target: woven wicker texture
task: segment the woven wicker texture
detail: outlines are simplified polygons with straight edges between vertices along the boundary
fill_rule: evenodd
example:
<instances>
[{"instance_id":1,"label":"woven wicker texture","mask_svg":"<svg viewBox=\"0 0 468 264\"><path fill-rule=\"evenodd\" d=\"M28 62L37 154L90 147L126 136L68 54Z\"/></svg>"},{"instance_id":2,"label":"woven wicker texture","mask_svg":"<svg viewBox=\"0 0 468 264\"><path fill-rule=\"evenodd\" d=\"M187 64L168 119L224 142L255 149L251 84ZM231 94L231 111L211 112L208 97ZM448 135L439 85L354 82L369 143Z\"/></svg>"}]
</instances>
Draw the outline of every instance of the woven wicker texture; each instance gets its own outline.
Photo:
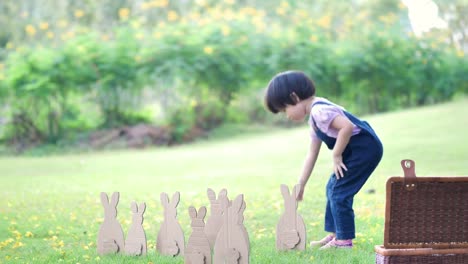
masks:
<instances>
[{"instance_id":1,"label":"woven wicker texture","mask_svg":"<svg viewBox=\"0 0 468 264\"><path fill-rule=\"evenodd\" d=\"M405 187L405 183L401 181L395 181L391 183L391 201L387 201L390 205L390 221L388 221L389 234L384 247L393 247L404 244L407 245L415 245L421 247L437 247L437 244L443 243L455 247L462 245L466 247L468 243L468 181L439 181L434 177L432 181L427 178L423 181L417 181L415 190L409 190ZM468 255L452 257L457 261L461 257L468 264ZM440 263L438 262L418 262L409 262L412 263ZM461 262L442 262L445 263L463 263ZM407 262L390 262L393 263L409 263Z\"/></svg>"},{"instance_id":2,"label":"woven wicker texture","mask_svg":"<svg viewBox=\"0 0 468 264\"><path fill-rule=\"evenodd\" d=\"M413 256L384 256L376 253L376 264L409 264L407 263L416 264L464 264L468 263L468 254L440 255L435 255Z\"/></svg>"}]
</instances>

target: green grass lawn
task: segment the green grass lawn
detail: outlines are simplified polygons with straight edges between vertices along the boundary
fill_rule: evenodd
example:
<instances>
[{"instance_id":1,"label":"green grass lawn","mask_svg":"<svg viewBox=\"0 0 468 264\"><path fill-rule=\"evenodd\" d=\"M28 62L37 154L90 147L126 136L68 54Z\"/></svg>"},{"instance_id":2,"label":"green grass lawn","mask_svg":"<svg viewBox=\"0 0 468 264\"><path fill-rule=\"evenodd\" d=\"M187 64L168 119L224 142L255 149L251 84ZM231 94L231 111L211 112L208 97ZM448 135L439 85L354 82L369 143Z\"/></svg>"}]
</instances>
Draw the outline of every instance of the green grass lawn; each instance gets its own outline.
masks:
<instances>
[{"instance_id":1,"label":"green grass lawn","mask_svg":"<svg viewBox=\"0 0 468 264\"><path fill-rule=\"evenodd\" d=\"M245 223L251 242L251 263L371 263L375 262L373 246L383 243L385 195L385 184L388 177L402 175L399 160L409 158L416 160L416 173L420 176L441 176L468 175L468 99L461 99L451 103L365 117L380 135L385 149L381 164L355 199L357 237L353 250L320 251L308 248L305 252L277 252L275 248L275 228L283 209L283 200L279 186L284 183L290 186L296 183L308 144L309 137L307 125L290 129L275 129L262 133L248 133L226 139L206 140L194 144L171 148L163 148L138 151L120 151L41 157L0 157L0 262L29 263L183 263L183 258L161 257L155 250L155 240L164 215L159 199L161 191L171 194L177 190L182 194L178 210L178 217L187 238L191 232L187 207L209 205L206 190L209 186L217 192L222 188L227 188L230 199L242 193L246 200ZM133 200L147 203L144 226L147 234L149 254L143 257L98 256L96 252L96 236L103 217L103 209L100 202L100 191L109 192L120 191L120 198L118 218L126 234L132 218L130 204ZM331 170L331 152L323 146L317 165L306 189L304 202L300 203L298 210L305 220L308 240L320 238L325 235L323 224L325 201L325 185ZM367 192L374 188L375 193Z\"/></svg>"}]
</instances>

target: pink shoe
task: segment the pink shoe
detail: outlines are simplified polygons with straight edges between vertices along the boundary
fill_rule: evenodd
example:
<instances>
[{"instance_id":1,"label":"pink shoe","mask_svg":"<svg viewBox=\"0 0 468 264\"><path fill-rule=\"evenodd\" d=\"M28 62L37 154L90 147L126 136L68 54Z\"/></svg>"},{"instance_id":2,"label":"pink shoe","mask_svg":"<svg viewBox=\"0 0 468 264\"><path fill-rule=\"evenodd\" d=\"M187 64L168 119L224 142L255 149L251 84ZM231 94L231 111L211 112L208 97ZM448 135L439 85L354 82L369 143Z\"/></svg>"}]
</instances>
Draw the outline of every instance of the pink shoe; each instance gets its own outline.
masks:
<instances>
[{"instance_id":1,"label":"pink shoe","mask_svg":"<svg viewBox=\"0 0 468 264\"><path fill-rule=\"evenodd\" d=\"M311 241L310 243L310 247L316 247L320 246L320 247L324 246L334 239L335 237L332 235L330 234L328 235L322 239L318 241Z\"/></svg>"},{"instance_id":2,"label":"pink shoe","mask_svg":"<svg viewBox=\"0 0 468 264\"><path fill-rule=\"evenodd\" d=\"M339 241L335 238L329 242L325 245L321 247L320 246L320 250L324 250L334 248L338 248L351 249L353 248L353 244L352 239L347 240L343 240Z\"/></svg>"}]
</instances>

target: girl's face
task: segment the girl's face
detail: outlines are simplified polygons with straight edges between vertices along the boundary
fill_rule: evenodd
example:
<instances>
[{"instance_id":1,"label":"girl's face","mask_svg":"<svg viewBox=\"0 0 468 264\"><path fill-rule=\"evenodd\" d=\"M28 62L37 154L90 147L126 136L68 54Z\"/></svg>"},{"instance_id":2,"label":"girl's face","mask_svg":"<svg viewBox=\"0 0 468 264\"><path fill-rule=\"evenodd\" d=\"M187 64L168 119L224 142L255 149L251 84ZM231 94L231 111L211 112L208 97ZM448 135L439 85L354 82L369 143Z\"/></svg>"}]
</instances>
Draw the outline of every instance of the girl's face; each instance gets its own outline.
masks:
<instances>
[{"instance_id":1,"label":"girl's face","mask_svg":"<svg viewBox=\"0 0 468 264\"><path fill-rule=\"evenodd\" d=\"M295 105L287 105L284 111L288 119L292 120L293 121L299 122L303 121L307 114L305 105L302 103L300 102Z\"/></svg>"}]
</instances>

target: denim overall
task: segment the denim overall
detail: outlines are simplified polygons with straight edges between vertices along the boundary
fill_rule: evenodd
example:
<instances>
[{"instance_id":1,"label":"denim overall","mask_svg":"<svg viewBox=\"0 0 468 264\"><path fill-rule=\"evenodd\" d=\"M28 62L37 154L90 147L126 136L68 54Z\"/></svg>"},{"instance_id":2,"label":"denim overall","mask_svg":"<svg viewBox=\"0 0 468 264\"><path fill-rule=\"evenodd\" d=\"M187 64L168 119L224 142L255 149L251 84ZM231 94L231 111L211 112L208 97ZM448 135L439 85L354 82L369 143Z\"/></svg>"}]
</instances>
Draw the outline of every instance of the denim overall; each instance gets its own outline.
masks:
<instances>
[{"instance_id":1,"label":"denim overall","mask_svg":"<svg viewBox=\"0 0 468 264\"><path fill-rule=\"evenodd\" d=\"M343 170L344 177L337 180L334 172L328 181L326 189L327 201L325 219L325 231L336 233L336 238L342 240L351 239L355 238L355 227L353 205L353 198L363 186L382 158L383 152L383 146L377 135L368 123L359 119L346 111L343 111L346 116L354 125L358 126L362 130L357 134L352 136L348 144L342 154L342 160L348 170ZM314 120L311 115L316 134L327 146L331 151L336 143L336 138L330 137L318 129ZM326 102L315 102L312 107L318 104L332 105Z\"/></svg>"}]
</instances>

